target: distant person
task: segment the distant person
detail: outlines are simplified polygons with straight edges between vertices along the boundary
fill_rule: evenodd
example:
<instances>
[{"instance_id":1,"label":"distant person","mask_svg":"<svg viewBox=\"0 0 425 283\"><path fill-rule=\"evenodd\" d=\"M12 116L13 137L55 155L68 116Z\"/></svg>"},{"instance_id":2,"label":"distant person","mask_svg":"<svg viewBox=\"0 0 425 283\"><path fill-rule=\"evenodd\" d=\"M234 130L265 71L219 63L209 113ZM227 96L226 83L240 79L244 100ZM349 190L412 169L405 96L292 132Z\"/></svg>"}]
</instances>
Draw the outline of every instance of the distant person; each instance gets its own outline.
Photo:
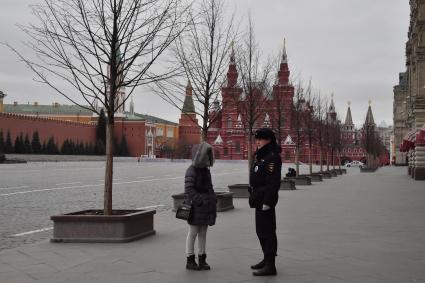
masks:
<instances>
[{"instance_id":1,"label":"distant person","mask_svg":"<svg viewBox=\"0 0 425 283\"><path fill-rule=\"evenodd\" d=\"M192 149L192 164L187 170L185 176L185 196L192 205L192 217L188 220L189 228L186 243L186 247L187 261L186 268L190 270L209 270L210 268L206 261L206 241L207 227L215 224L217 214L216 209L217 199L213 188L210 170L209 168L213 166L214 160L212 146L207 143L203 143L199 145L195 145ZM194 249L194 244L197 237L199 250L198 256L199 264L196 263Z\"/></svg>"},{"instance_id":2,"label":"distant person","mask_svg":"<svg viewBox=\"0 0 425 283\"><path fill-rule=\"evenodd\" d=\"M296 170L292 168L288 168L288 174L287 172L286 177L296 177Z\"/></svg>"},{"instance_id":3,"label":"distant person","mask_svg":"<svg viewBox=\"0 0 425 283\"><path fill-rule=\"evenodd\" d=\"M250 175L250 194L249 203L251 208L255 208L255 217L256 231L263 253L263 259L257 264L250 267L256 271L252 274L255 276L268 276L277 274L275 263L275 258L277 254L276 219L275 207L278 201L278 192L280 188L282 163L280 155L281 148L276 142L275 136L272 130L267 128L256 130L255 136L257 147L253 164L252 165Z\"/></svg>"}]
</instances>

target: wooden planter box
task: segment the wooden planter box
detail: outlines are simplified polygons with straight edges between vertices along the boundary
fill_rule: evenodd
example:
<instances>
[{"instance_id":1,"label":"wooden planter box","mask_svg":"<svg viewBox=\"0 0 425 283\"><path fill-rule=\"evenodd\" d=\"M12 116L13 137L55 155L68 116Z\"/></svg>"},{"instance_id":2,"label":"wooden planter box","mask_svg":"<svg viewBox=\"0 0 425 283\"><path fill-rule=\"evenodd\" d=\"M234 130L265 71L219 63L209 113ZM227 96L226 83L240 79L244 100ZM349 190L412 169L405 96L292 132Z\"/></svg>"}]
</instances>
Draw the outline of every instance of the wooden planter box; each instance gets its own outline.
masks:
<instances>
[{"instance_id":1,"label":"wooden planter box","mask_svg":"<svg viewBox=\"0 0 425 283\"><path fill-rule=\"evenodd\" d=\"M229 210L234 209L233 200L233 193L231 192L216 192L217 200L217 212L221 212ZM184 193L182 193L178 194L172 195L173 201L173 211L176 211L179 205L184 201L185 197Z\"/></svg>"},{"instance_id":2,"label":"wooden planter box","mask_svg":"<svg viewBox=\"0 0 425 283\"><path fill-rule=\"evenodd\" d=\"M415 167L414 170L414 179L417 180L425 180L425 167Z\"/></svg>"},{"instance_id":3,"label":"wooden planter box","mask_svg":"<svg viewBox=\"0 0 425 283\"><path fill-rule=\"evenodd\" d=\"M321 174L313 174L309 175L299 175L303 177L305 177L303 176L311 178L311 181L314 182L318 182L323 181L323 178Z\"/></svg>"},{"instance_id":4,"label":"wooden planter box","mask_svg":"<svg viewBox=\"0 0 425 283\"><path fill-rule=\"evenodd\" d=\"M155 234L154 225L154 218L155 210L114 210L114 215L105 216L101 210L86 210L67 214L51 216L53 223L53 235L52 242L74 242L81 243L85 242L106 243L130 242L151 235Z\"/></svg>"},{"instance_id":5,"label":"wooden planter box","mask_svg":"<svg viewBox=\"0 0 425 283\"><path fill-rule=\"evenodd\" d=\"M281 179L281 183L280 190L296 190L295 182L292 180L287 180L283 179L282 181Z\"/></svg>"},{"instance_id":6,"label":"wooden planter box","mask_svg":"<svg viewBox=\"0 0 425 283\"><path fill-rule=\"evenodd\" d=\"M347 174L347 169L339 169L341 170L343 174Z\"/></svg>"},{"instance_id":7,"label":"wooden planter box","mask_svg":"<svg viewBox=\"0 0 425 283\"><path fill-rule=\"evenodd\" d=\"M295 182L295 185L311 185L311 178L307 176L299 176L297 177L286 177L282 180L291 180Z\"/></svg>"},{"instance_id":8,"label":"wooden planter box","mask_svg":"<svg viewBox=\"0 0 425 283\"><path fill-rule=\"evenodd\" d=\"M249 192L248 190L250 186L248 185L250 184L235 184L233 185L229 185L228 187L230 192L234 193L233 197L236 198L249 198Z\"/></svg>"},{"instance_id":9,"label":"wooden planter box","mask_svg":"<svg viewBox=\"0 0 425 283\"><path fill-rule=\"evenodd\" d=\"M325 172L329 172L330 173L332 177L337 177L338 175L336 171L330 170Z\"/></svg>"},{"instance_id":10,"label":"wooden planter box","mask_svg":"<svg viewBox=\"0 0 425 283\"><path fill-rule=\"evenodd\" d=\"M323 181L323 178L321 174L312 174L308 176L310 177L312 182L318 182Z\"/></svg>"},{"instance_id":11,"label":"wooden planter box","mask_svg":"<svg viewBox=\"0 0 425 283\"><path fill-rule=\"evenodd\" d=\"M376 167L377 168L362 167L360 168L360 172L367 173L371 173L376 172L378 168Z\"/></svg>"},{"instance_id":12,"label":"wooden planter box","mask_svg":"<svg viewBox=\"0 0 425 283\"><path fill-rule=\"evenodd\" d=\"M322 179L330 179L332 178L332 174L330 172L324 171L325 172L320 172L321 176L322 174Z\"/></svg>"},{"instance_id":13,"label":"wooden planter box","mask_svg":"<svg viewBox=\"0 0 425 283\"><path fill-rule=\"evenodd\" d=\"M329 170L336 173L336 175L342 175L342 171L341 171L338 169L331 169L333 170Z\"/></svg>"}]
</instances>

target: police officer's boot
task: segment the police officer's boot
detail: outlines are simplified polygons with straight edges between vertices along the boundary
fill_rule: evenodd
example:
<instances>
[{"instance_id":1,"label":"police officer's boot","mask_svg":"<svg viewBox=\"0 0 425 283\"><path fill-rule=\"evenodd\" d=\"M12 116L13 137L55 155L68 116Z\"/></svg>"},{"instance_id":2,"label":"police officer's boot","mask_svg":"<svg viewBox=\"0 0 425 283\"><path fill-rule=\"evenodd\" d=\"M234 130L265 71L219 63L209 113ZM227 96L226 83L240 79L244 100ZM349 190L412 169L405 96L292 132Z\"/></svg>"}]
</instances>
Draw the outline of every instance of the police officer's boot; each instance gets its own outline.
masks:
<instances>
[{"instance_id":1,"label":"police officer's boot","mask_svg":"<svg viewBox=\"0 0 425 283\"><path fill-rule=\"evenodd\" d=\"M211 268L206 261L206 254L203 254L198 256L199 262L199 269L202 270L210 270Z\"/></svg>"},{"instance_id":2,"label":"police officer's boot","mask_svg":"<svg viewBox=\"0 0 425 283\"><path fill-rule=\"evenodd\" d=\"M277 273L275 265L275 258L269 258L271 259L266 259L264 267L253 273L254 276L272 276L277 274Z\"/></svg>"},{"instance_id":3,"label":"police officer's boot","mask_svg":"<svg viewBox=\"0 0 425 283\"><path fill-rule=\"evenodd\" d=\"M256 264L251 266L251 269L256 270L258 270L264 268L264 267L266 263L264 259L263 260Z\"/></svg>"},{"instance_id":4,"label":"police officer's boot","mask_svg":"<svg viewBox=\"0 0 425 283\"><path fill-rule=\"evenodd\" d=\"M192 256L188 256L187 259L186 269L191 270L200 270L198 265L195 260L195 255L190 255Z\"/></svg>"}]
</instances>

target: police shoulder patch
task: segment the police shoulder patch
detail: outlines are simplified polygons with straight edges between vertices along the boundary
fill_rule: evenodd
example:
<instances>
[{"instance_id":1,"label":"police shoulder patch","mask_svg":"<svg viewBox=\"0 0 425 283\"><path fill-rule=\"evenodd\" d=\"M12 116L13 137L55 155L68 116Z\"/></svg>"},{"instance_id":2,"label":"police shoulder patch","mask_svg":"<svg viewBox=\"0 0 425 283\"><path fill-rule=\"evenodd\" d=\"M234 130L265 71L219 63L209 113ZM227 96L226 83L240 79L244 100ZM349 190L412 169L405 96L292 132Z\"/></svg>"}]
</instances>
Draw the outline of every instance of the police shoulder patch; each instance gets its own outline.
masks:
<instances>
[{"instance_id":1,"label":"police shoulder patch","mask_svg":"<svg viewBox=\"0 0 425 283\"><path fill-rule=\"evenodd\" d=\"M274 171L275 164L272 162L268 164L268 171L271 173L275 172Z\"/></svg>"}]
</instances>

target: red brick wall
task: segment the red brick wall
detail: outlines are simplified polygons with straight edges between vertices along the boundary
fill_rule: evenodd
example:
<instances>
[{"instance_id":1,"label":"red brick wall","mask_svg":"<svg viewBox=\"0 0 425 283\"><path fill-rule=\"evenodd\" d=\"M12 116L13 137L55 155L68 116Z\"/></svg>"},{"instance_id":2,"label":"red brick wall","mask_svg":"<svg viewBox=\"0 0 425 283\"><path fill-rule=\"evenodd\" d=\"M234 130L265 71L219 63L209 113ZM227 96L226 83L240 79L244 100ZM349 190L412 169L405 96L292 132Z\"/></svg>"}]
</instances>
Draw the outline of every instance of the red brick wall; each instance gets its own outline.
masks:
<instances>
[{"instance_id":1,"label":"red brick wall","mask_svg":"<svg viewBox=\"0 0 425 283\"><path fill-rule=\"evenodd\" d=\"M27 133L31 142L33 132L38 131L40 138L40 142L47 141L52 136L60 149L65 139L70 139L76 142L77 140L80 142L95 144L96 136L95 125L84 123L57 120L46 118L34 117L16 114L6 113L0 113L0 130L3 130L4 139L6 139L7 130L11 132L12 143L14 143L16 136L22 132L25 137Z\"/></svg>"},{"instance_id":2,"label":"red brick wall","mask_svg":"<svg viewBox=\"0 0 425 283\"><path fill-rule=\"evenodd\" d=\"M146 132L146 128L145 121L128 121L116 120L115 123L114 133L116 140L118 143L121 141L122 135L126 136L128 148L130 156L140 156L146 154L145 152Z\"/></svg>"},{"instance_id":3,"label":"red brick wall","mask_svg":"<svg viewBox=\"0 0 425 283\"><path fill-rule=\"evenodd\" d=\"M3 133L4 139L6 139L7 132L10 131L12 143L14 143L16 137L22 132L24 136L28 134L31 143L33 132L38 131L41 143L48 140L52 136L60 149L63 143L66 139L95 145L96 139L96 125L92 124L59 120L48 118L30 116L8 113L0 113L0 129ZM130 156L139 156L145 153L145 121L125 121L117 119L115 122L114 136L119 144L121 142L122 134L126 136Z\"/></svg>"}]
</instances>

